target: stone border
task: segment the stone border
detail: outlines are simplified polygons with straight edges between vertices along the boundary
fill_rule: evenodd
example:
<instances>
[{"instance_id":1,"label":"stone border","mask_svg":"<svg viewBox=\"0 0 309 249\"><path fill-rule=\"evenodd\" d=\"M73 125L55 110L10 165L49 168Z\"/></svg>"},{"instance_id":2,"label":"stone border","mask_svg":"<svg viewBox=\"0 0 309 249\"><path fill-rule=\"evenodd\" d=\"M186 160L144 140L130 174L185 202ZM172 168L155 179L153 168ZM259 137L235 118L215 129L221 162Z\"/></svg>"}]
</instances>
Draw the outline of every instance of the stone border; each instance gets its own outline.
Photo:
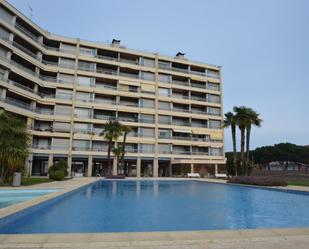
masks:
<instances>
[{"instance_id":1,"label":"stone border","mask_svg":"<svg viewBox=\"0 0 309 249\"><path fill-rule=\"evenodd\" d=\"M201 241L210 242L213 240L240 240L264 238L278 238L285 239L292 236L309 236L309 228L292 228L287 229L254 229L232 230L219 230L197 231L159 232L147 232L95 233L58 234L44 234L0 235L0 248L6 248L15 246L23 248L27 245L35 245L36 249L39 246L50 245L57 244L61 248L74 248L74 245L79 245L84 242L87 247L94 243L103 243L102 246L112 245L112 243L117 243L119 247L122 245L126 247L132 243L137 242L153 242L155 241L163 243L176 241L182 243L186 241Z\"/></svg>"}]
</instances>

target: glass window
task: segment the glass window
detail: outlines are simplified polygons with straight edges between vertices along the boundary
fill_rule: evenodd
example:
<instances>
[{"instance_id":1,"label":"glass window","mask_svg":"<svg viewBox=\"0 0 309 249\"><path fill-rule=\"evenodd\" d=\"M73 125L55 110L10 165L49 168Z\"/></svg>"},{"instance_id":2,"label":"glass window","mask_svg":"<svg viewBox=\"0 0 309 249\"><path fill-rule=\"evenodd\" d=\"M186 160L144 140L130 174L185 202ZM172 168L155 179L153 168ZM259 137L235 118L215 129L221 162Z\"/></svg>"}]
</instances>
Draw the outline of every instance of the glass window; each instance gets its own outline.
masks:
<instances>
[{"instance_id":1,"label":"glass window","mask_svg":"<svg viewBox=\"0 0 309 249\"><path fill-rule=\"evenodd\" d=\"M220 148L210 148L209 153L211 154L209 155L216 156L221 156L222 154L222 149Z\"/></svg>"},{"instance_id":2,"label":"glass window","mask_svg":"<svg viewBox=\"0 0 309 249\"><path fill-rule=\"evenodd\" d=\"M209 120L209 127L212 128L217 129L221 129L221 121L217 120Z\"/></svg>"},{"instance_id":3,"label":"glass window","mask_svg":"<svg viewBox=\"0 0 309 249\"><path fill-rule=\"evenodd\" d=\"M141 137L154 137L155 133L155 130L152 128L140 128L140 131L139 132Z\"/></svg>"},{"instance_id":4,"label":"glass window","mask_svg":"<svg viewBox=\"0 0 309 249\"><path fill-rule=\"evenodd\" d=\"M171 116L161 115L159 115L158 118L158 120L160 124L170 124L171 122Z\"/></svg>"},{"instance_id":5,"label":"glass window","mask_svg":"<svg viewBox=\"0 0 309 249\"><path fill-rule=\"evenodd\" d=\"M221 109L216 107L207 107L207 110L208 114L215 115L220 115L221 113Z\"/></svg>"},{"instance_id":6,"label":"glass window","mask_svg":"<svg viewBox=\"0 0 309 249\"><path fill-rule=\"evenodd\" d=\"M52 148L55 149L68 149L69 145L69 139L55 138L54 137L53 142Z\"/></svg>"},{"instance_id":7,"label":"glass window","mask_svg":"<svg viewBox=\"0 0 309 249\"><path fill-rule=\"evenodd\" d=\"M151 99L140 99L140 106L146 108L154 108L155 104L155 101Z\"/></svg>"},{"instance_id":8,"label":"glass window","mask_svg":"<svg viewBox=\"0 0 309 249\"><path fill-rule=\"evenodd\" d=\"M76 108L75 107L74 112L75 117L84 118L89 118L91 117L90 113L91 115L91 110L86 108Z\"/></svg>"},{"instance_id":9,"label":"glass window","mask_svg":"<svg viewBox=\"0 0 309 249\"><path fill-rule=\"evenodd\" d=\"M68 68L70 69L74 69L75 67L75 60L71 59L64 58L60 58L60 64L59 62L60 67Z\"/></svg>"},{"instance_id":10,"label":"glass window","mask_svg":"<svg viewBox=\"0 0 309 249\"><path fill-rule=\"evenodd\" d=\"M71 106L61 105L56 105L55 108L55 115L59 115L70 116L72 112L72 108Z\"/></svg>"},{"instance_id":11,"label":"glass window","mask_svg":"<svg viewBox=\"0 0 309 249\"><path fill-rule=\"evenodd\" d=\"M159 129L158 132L158 137L161 138L171 138L172 132L172 130Z\"/></svg>"},{"instance_id":12,"label":"glass window","mask_svg":"<svg viewBox=\"0 0 309 249\"><path fill-rule=\"evenodd\" d=\"M69 123L59 122L55 122L53 125L53 130L59 132L69 132L70 130L71 124Z\"/></svg>"},{"instance_id":13,"label":"glass window","mask_svg":"<svg viewBox=\"0 0 309 249\"><path fill-rule=\"evenodd\" d=\"M212 90L219 91L220 87L219 89L219 84L215 83L210 83L209 81L208 85L208 89Z\"/></svg>"},{"instance_id":14,"label":"glass window","mask_svg":"<svg viewBox=\"0 0 309 249\"><path fill-rule=\"evenodd\" d=\"M65 74L59 74L58 77L58 82L61 83L66 83L73 84L74 80L74 76L73 75Z\"/></svg>"},{"instance_id":15,"label":"glass window","mask_svg":"<svg viewBox=\"0 0 309 249\"><path fill-rule=\"evenodd\" d=\"M171 145L169 144L158 144L158 153L163 153L167 154L171 152Z\"/></svg>"},{"instance_id":16,"label":"glass window","mask_svg":"<svg viewBox=\"0 0 309 249\"><path fill-rule=\"evenodd\" d=\"M77 76L77 85L82 86L93 86L94 84L94 80L95 80L94 78L81 76Z\"/></svg>"},{"instance_id":17,"label":"glass window","mask_svg":"<svg viewBox=\"0 0 309 249\"><path fill-rule=\"evenodd\" d=\"M91 125L87 123L74 123L74 132L81 133L89 133L91 129Z\"/></svg>"},{"instance_id":18,"label":"glass window","mask_svg":"<svg viewBox=\"0 0 309 249\"><path fill-rule=\"evenodd\" d=\"M165 102L159 101L158 103L160 111L161 110L171 110L171 103L169 102Z\"/></svg>"},{"instance_id":19,"label":"glass window","mask_svg":"<svg viewBox=\"0 0 309 249\"><path fill-rule=\"evenodd\" d=\"M84 47L80 47L80 53L81 55L94 56L96 54L96 50L94 49Z\"/></svg>"},{"instance_id":20,"label":"glass window","mask_svg":"<svg viewBox=\"0 0 309 249\"><path fill-rule=\"evenodd\" d=\"M163 82L170 82L171 80L171 76L169 75L163 74L159 74L158 77L158 81Z\"/></svg>"},{"instance_id":21,"label":"glass window","mask_svg":"<svg viewBox=\"0 0 309 249\"><path fill-rule=\"evenodd\" d=\"M163 88L159 87L158 90L158 95L161 96L170 96L171 90L172 89L167 88Z\"/></svg>"},{"instance_id":22,"label":"glass window","mask_svg":"<svg viewBox=\"0 0 309 249\"><path fill-rule=\"evenodd\" d=\"M10 32L9 32L5 29L0 26L0 37L5 39L9 39Z\"/></svg>"},{"instance_id":23,"label":"glass window","mask_svg":"<svg viewBox=\"0 0 309 249\"><path fill-rule=\"evenodd\" d=\"M141 61L141 65L149 67L154 67L155 65L155 61L154 59L144 58L142 56Z\"/></svg>"},{"instance_id":24,"label":"glass window","mask_svg":"<svg viewBox=\"0 0 309 249\"><path fill-rule=\"evenodd\" d=\"M208 94L207 98L208 102L215 103L220 103L220 96L218 95Z\"/></svg>"},{"instance_id":25,"label":"glass window","mask_svg":"<svg viewBox=\"0 0 309 249\"><path fill-rule=\"evenodd\" d=\"M148 72L146 72L142 71L141 74L141 78L145 80L149 80L153 81L155 78L155 77L154 73Z\"/></svg>"},{"instance_id":26,"label":"glass window","mask_svg":"<svg viewBox=\"0 0 309 249\"><path fill-rule=\"evenodd\" d=\"M140 144L139 149L140 147L140 152L145 153L153 153L154 149L154 145L152 144Z\"/></svg>"},{"instance_id":27,"label":"glass window","mask_svg":"<svg viewBox=\"0 0 309 249\"><path fill-rule=\"evenodd\" d=\"M90 147L90 141L88 140L73 140L72 149L75 150L88 150Z\"/></svg>"},{"instance_id":28,"label":"glass window","mask_svg":"<svg viewBox=\"0 0 309 249\"><path fill-rule=\"evenodd\" d=\"M140 114L140 122L147 123L154 123L155 118L154 115L146 114Z\"/></svg>"},{"instance_id":29,"label":"glass window","mask_svg":"<svg viewBox=\"0 0 309 249\"><path fill-rule=\"evenodd\" d=\"M62 43L61 42L60 49L65 51L72 52L72 53L76 51L76 46L74 45Z\"/></svg>"},{"instance_id":30,"label":"glass window","mask_svg":"<svg viewBox=\"0 0 309 249\"><path fill-rule=\"evenodd\" d=\"M219 71L215 71L213 70L207 69L206 73L207 77L209 77L217 79L219 78Z\"/></svg>"},{"instance_id":31,"label":"glass window","mask_svg":"<svg viewBox=\"0 0 309 249\"><path fill-rule=\"evenodd\" d=\"M80 70L87 71L95 71L95 63L88 62L84 61L79 61L78 63L78 67Z\"/></svg>"},{"instance_id":32,"label":"glass window","mask_svg":"<svg viewBox=\"0 0 309 249\"><path fill-rule=\"evenodd\" d=\"M89 102L93 99L92 95L93 95L92 93L84 92L76 92L76 100L82 101L85 102Z\"/></svg>"},{"instance_id":33,"label":"glass window","mask_svg":"<svg viewBox=\"0 0 309 249\"><path fill-rule=\"evenodd\" d=\"M2 7L0 5L0 17L4 20L9 23L11 23L12 19L12 15Z\"/></svg>"},{"instance_id":34,"label":"glass window","mask_svg":"<svg viewBox=\"0 0 309 249\"><path fill-rule=\"evenodd\" d=\"M61 89L57 89L56 92L56 98L67 99L72 99L72 90Z\"/></svg>"}]
</instances>

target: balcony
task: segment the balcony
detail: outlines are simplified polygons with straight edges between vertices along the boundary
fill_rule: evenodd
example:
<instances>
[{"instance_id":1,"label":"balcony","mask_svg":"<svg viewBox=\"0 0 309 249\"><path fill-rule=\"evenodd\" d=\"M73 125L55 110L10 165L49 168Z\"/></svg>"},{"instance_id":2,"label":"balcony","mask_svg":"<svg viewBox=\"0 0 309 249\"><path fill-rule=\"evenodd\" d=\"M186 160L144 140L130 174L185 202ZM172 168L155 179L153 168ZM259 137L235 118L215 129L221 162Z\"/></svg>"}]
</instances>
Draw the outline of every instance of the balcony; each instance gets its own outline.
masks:
<instances>
[{"instance_id":1,"label":"balcony","mask_svg":"<svg viewBox=\"0 0 309 249\"><path fill-rule=\"evenodd\" d=\"M185 86L189 86L189 82L187 81L173 80L172 79L172 84L177 85Z\"/></svg>"},{"instance_id":2,"label":"balcony","mask_svg":"<svg viewBox=\"0 0 309 249\"><path fill-rule=\"evenodd\" d=\"M28 55L35 59L37 59L37 55L33 52L20 44L14 41L12 43L14 47L18 48L19 49Z\"/></svg>"},{"instance_id":3,"label":"balcony","mask_svg":"<svg viewBox=\"0 0 309 249\"><path fill-rule=\"evenodd\" d=\"M15 26L16 30L17 29L26 35L33 40L37 42L38 41L38 37L22 26L20 24L16 23Z\"/></svg>"},{"instance_id":4,"label":"balcony","mask_svg":"<svg viewBox=\"0 0 309 249\"><path fill-rule=\"evenodd\" d=\"M97 68L96 71L98 73L112 75L118 75L118 71L116 70L111 69Z\"/></svg>"}]
</instances>

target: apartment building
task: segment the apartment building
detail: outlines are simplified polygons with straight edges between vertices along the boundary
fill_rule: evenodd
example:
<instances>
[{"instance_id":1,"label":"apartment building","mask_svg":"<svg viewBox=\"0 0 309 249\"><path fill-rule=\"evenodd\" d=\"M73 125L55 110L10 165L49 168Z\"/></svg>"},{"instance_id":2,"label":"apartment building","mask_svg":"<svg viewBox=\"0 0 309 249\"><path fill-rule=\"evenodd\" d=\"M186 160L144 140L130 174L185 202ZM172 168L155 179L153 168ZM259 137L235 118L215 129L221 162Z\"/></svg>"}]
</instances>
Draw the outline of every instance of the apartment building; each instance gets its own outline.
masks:
<instances>
[{"instance_id":1,"label":"apartment building","mask_svg":"<svg viewBox=\"0 0 309 249\"><path fill-rule=\"evenodd\" d=\"M0 12L0 108L18 115L24 119L31 135L30 154L25 163L28 176L47 176L49 166L61 159L67 160L70 174L77 176L93 176L97 174L107 175L107 142L99 135L102 130L102 125L109 120L115 120L132 127L133 131L128 135L126 149L125 172L120 172L114 159L112 174L124 173L130 176L167 176L183 174L190 171L213 174L225 163L222 122L222 100L221 67L189 60L180 52L175 57L165 56L160 54L136 51L124 48L117 39L109 44L97 43L54 35L37 26L7 2L1 0ZM118 144L123 140L120 136Z\"/></svg>"}]
</instances>

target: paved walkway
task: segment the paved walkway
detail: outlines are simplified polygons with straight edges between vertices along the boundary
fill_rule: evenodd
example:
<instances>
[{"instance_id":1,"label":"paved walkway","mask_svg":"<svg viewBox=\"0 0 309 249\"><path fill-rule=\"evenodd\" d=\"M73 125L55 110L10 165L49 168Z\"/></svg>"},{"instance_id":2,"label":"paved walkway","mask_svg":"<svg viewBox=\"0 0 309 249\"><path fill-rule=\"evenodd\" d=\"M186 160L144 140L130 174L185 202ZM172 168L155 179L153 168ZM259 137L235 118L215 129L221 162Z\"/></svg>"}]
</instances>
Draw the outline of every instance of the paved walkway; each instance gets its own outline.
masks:
<instances>
[{"instance_id":1,"label":"paved walkway","mask_svg":"<svg viewBox=\"0 0 309 249\"><path fill-rule=\"evenodd\" d=\"M0 235L0 248L9 248L13 249L22 248L54 248L79 249L83 248L88 249L118 249L122 248L131 249L199 249L203 248L212 249L309 249L309 229L255 229L253 230L236 230L214 231L163 232L141 233L114 233L80 234L53 234L31 235Z\"/></svg>"}]
</instances>

